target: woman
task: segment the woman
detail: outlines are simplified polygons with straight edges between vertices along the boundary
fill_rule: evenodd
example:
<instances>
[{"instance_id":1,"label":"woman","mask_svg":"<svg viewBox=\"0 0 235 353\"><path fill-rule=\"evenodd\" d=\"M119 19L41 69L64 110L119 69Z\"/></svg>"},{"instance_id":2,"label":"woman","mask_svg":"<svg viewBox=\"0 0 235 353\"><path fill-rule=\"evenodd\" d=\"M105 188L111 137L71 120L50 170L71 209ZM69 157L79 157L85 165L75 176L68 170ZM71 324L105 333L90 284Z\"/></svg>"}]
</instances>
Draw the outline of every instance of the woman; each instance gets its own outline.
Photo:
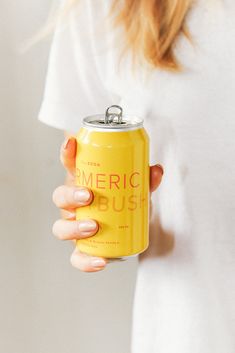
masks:
<instances>
[{"instance_id":1,"label":"woman","mask_svg":"<svg viewBox=\"0 0 235 353\"><path fill-rule=\"evenodd\" d=\"M132 353L143 353L231 353L235 352L235 275L235 233L234 229L235 215L235 168L234 164L235 152L235 71L234 67L235 57L235 4L233 0L174 0L136 0L116 1L113 10L116 26L109 21L111 1L99 0L80 0L70 11L67 19L58 23L51 50L45 95L41 109L39 119L50 125L67 131L67 135L73 136L80 127L82 118L93 113L101 113L112 104L119 104L127 114L135 114L144 118L151 144L151 164L159 163L164 166L164 176L159 190L152 194L152 215L150 225L150 247L140 258L134 306ZM91 195L88 189L73 187L73 180L76 140L72 137L66 141L61 150L61 159L69 175L69 186L61 186L54 191L53 199L57 206L68 211L53 227L54 234L61 239L72 239L94 235L97 230L96 222L75 221L73 209L91 203ZM98 271L106 267L106 259L88 257L76 250L71 257L72 265L84 271ZM161 182L162 168L158 165L151 168L151 190L155 190ZM123 44L127 47L120 60Z\"/></svg>"}]
</instances>

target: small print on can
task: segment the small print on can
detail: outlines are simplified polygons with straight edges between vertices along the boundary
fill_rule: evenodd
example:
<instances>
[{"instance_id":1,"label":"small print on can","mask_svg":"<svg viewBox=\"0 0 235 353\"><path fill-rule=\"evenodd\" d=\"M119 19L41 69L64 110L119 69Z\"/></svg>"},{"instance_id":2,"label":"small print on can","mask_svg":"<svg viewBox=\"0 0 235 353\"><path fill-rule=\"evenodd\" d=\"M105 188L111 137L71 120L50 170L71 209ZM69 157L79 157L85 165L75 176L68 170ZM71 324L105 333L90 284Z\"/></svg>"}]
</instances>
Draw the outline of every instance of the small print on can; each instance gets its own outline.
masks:
<instances>
[{"instance_id":1,"label":"small print on can","mask_svg":"<svg viewBox=\"0 0 235 353\"><path fill-rule=\"evenodd\" d=\"M143 126L143 120L135 117L126 117L122 115L122 108L115 104L107 109L105 115L96 115L83 118L83 125L77 136L76 177L76 185L87 187L93 192L94 198L92 203L88 206L81 207L76 210L76 219L95 219L99 225L99 230L95 235L88 238L77 240L77 246L81 252L94 256L100 256L109 259L123 260L128 257L138 255L147 249L149 242L149 141L148 136Z\"/></svg>"}]
</instances>

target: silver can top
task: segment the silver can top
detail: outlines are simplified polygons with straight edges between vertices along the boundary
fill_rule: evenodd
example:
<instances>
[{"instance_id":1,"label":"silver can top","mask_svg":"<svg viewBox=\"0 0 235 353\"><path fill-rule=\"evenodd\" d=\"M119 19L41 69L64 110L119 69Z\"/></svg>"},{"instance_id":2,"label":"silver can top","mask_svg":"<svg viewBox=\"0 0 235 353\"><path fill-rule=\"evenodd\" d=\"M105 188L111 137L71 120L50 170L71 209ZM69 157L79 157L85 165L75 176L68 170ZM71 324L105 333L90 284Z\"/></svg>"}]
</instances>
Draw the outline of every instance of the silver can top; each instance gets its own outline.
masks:
<instances>
[{"instance_id":1,"label":"silver can top","mask_svg":"<svg viewBox=\"0 0 235 353\"><path fill-rule=\"evenodd\" d=\"M113 106L108 107L106 111L105 115L97 115L89 116L83 119L83 127L107 131L121 131L134 130L143 127L143 119L136 117L131 117L129 118L123 117L123 110L120 106L116 105L111 105Z\"/></svg>"}]
</instances>

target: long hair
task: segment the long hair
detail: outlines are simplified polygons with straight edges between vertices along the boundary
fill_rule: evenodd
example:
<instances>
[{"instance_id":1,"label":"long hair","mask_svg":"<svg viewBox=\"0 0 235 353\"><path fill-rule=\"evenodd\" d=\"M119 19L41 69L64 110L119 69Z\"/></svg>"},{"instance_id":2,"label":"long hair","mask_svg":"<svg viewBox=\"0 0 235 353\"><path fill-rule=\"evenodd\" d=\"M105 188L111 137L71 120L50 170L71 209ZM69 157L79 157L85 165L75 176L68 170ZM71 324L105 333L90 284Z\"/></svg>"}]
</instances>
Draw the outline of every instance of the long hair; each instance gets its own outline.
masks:
<instances>
[{"instance_id":1,"label":"long hair","mask_svg":"<svg viewBox=\"0 0 235 353\"><path fill-rule=\"evenodd\" d=\"M112 2L109 16L114 27L123 26L125 37L121 58L127 50L131 49L134 67L137 60L147 62L151 68L160 68L175 71L179 71L181 67L174 54L174 47L178 37L182 34L190 39L190 35L187 31L185 24L186 16L195 0L107 0ZM80 0L67 0L56 16L50 16L48 22L43 28L33 39L26 44L26 48L44 37L54 29L56 21L59 17L65 17Z\"/></svg>"},{"instance_id":2,"label":"long hair","mask_svg":"<svg viewBox=\"0 0 235 353\"><path fill-rule=\"evenodd\" d=\"M174 54L174 46L179 35L183 34L190 39L190 35L187 31L185 24L185 18L194 0L114 0L110 11L115 14L113 23L115 27L120 25L124 27L126 42L124 50L131 49L133 54L134 59L139 58L143 58L154 68L159 68L177 71L180 69L180 64L178 63Z\"/></svg>"}]
</instances>

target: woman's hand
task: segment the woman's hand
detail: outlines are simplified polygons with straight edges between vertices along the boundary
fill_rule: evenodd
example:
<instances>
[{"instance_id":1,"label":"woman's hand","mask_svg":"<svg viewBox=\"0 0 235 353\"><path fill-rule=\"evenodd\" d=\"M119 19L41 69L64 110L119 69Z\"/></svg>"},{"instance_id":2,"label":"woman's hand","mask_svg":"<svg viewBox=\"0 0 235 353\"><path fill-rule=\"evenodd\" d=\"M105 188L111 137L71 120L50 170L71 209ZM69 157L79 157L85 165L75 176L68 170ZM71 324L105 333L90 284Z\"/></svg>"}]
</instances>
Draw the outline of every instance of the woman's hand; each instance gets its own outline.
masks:
<instances>
[{"instance_id":1,"label":"woman's hand","mask_svg":"<svg viewBox=\"0 0 235 353\"><path fill-rule=\"evenodd\" d=\"M76 220L75 210L79 207L83 207L89 205L93 200L93 194L88 188L75 186L75 170L76 144L76 139L73 137L69 137L64 143L61 148L60 155L61 162L68 172L66 185L59 186L53 193L53 201L57 207L61 209L62 218L56 221L53 226L53 233L59 240L75 240L89 237L95 235L99 227L95 220ZM71 264L75 267L85 272L94 272L99 271L105 268L107 261L105 258L97 257L93 257L80 252L77 246L71 256ZM150 191L152 192L156 190L161 181L163 173L163 169L159 164L154 166L150 167Z\"/></svg>"}]
</instances>

